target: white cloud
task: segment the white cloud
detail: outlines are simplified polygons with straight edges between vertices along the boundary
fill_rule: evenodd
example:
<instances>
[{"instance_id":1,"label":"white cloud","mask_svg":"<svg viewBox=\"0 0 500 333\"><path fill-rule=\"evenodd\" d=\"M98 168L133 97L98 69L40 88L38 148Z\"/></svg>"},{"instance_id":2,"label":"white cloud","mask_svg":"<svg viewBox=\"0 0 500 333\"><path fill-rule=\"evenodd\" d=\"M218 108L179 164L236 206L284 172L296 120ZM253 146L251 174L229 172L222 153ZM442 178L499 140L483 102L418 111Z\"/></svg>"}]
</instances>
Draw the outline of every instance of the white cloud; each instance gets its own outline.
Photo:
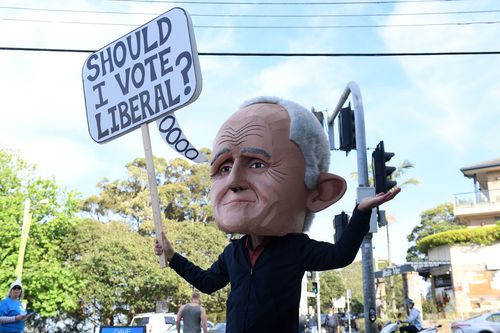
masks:
<instances>
[{"instance_id":1,"label":"white cloud","mask_svg":"<svg viewBox=\"0 0 500 333\"><path fill-rule=\"evenodd\" d=\"M496 56L435 56L433 57L399 57L398 60L408 78L425 99L422 104L432 106L427 110L419 110L422 114L421 119L429 130L443 140L456 152L462 152L474 145L483 130L479 124L486 118L491 117L492 99L484 99L485 96L493 96L498 93L498 78L500 74L500 59ZM500 32L498 25L474 25L454 26L432 26L417 28L399 28L383 29L381 33L389 50L393 52L435 52L484 51L500 49L500 44L497 37ZM387 20L386 24L428 23L462 21L476 21L472 16L456 16L452 18L428 15L409 18L405 16L392 16ZM393 13L422 12L422 7L417 4L398 4ZM435 4L424 7L426 12L442 12L448 10L446 4ZM467 3L462 6L456 5L452 8L456 11L468 9Z\"/></svg>"}]
</instances>

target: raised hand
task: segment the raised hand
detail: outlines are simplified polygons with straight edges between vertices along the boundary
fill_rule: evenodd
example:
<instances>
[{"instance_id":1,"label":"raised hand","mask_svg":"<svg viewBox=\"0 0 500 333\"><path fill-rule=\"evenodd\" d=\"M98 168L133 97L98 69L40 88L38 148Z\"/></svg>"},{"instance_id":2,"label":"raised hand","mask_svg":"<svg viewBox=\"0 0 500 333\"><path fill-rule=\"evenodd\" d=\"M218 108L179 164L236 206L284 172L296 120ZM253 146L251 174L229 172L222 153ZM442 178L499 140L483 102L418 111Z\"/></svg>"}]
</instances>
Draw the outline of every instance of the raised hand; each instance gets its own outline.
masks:
<instances>
[{"instance_id":1,"label":"raised hand","mask_svg":"<svg viewBox=\"0 0 500 333\"><path fill-rule=\"evenodd\" d=\"M161 239L160 241L157 237L155 240L154 250L155 254L159 256L163 254L165 255L165 259L169 262L170 262L175 252L175 251L169 240L166 237L164 232L162 232L161 235Z\"/></svg>"},{"instance_id":2,"label":"raised hand","mask_svg":"<svg viewBox=\"0 0 500 333\"><path fill-rule=\"evenodd\" d=\"M365 198L359 203L358 208L359 210L364 211L369 210L378 206L384 203L393 199L401 190L401 188L397 187L396 187L386 192L388 193L380 193L373 197L369 197Z\"/></svg>"}]
</instances>

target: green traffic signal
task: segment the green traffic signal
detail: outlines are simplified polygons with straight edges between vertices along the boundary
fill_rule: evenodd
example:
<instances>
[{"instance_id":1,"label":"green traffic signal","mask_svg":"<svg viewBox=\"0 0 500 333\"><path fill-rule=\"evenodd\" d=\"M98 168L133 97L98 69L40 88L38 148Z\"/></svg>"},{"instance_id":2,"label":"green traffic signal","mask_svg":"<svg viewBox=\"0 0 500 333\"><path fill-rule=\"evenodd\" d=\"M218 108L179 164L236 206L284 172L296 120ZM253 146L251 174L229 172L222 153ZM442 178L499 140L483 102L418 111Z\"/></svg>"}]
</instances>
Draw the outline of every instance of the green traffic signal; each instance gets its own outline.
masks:
<instances>
[{"instance_id":1,"label":"green traffic signal","mask_svg":"<svg viewBox=\"0 0 500 333\"><path fill-rule=\"evenodd\" d=\"M312 282L312 289L313 293L317 294L318 292L318 283L316 282Z\"/></svg>"}]
</instances>

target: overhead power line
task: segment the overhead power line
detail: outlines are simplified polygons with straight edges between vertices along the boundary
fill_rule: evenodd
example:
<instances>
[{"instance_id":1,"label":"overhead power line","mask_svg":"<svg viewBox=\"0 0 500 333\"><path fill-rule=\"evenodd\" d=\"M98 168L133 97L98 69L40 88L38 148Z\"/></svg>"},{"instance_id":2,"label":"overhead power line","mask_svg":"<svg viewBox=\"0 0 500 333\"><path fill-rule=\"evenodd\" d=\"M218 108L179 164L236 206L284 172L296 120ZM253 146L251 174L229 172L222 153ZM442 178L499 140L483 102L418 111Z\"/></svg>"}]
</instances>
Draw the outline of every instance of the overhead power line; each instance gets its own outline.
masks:
<instances>
[{"instance_id":1,"label":"overhead power line","mask_svg":"<svg viewBox=\"0 0 500 333\"><path fill-rule=\"evenodd\" d=\"M426 23L404 24L380 24L358 25L325 25L303 26L263 26L237 25L194 25L195 28L206 28L229 29L331 29L344 28L342 29L351 28L381 28L404 27L414 27L437 26L469 25L488 24L496 24L500 23L500 21L479 21L475 22L457 22L435 23Z\"/></svg>"},{"instance_id":2,"label":"overhead power line","mask_svg":"<svg viewBox=\"0 0 500 333\"><path fill-rule=\"evenodd\" d=\"M455 25L459 26L472 25L498 24L500 21L469 21L467 22L455 22L433 23L383 24L351 25L298 25L276 26L235 25L193 25L194 28L223 29L337 29L360 28L382 28L405 27L416 27L439 26L451 26ZM25 19L16 19L6 18L2 20L23 22L44 23L77 24L88 25L126 26L135 27L139 26L141 24L114 23L104 22L91 22L77 21L55 20Z\"/></svg>"},{"instance_id":3,"label":"overhead power line","mask_svg":"<svg viewBox=\"0 0 500 333\"><path fill-rule=\"evenodd\" d=\"M460 51L456 52L408 52L386 53L272 53L250 52L198 52L198 56L226 56L249 57L383 57L406 56L455 56L488 55L496 55L500 54L500 51ZM73 49L38 48L8 47L0 47L0 51L15 51L38 52L84 53L93 53L97 50Z\"/></svg>"},{"instance_id":4,"label":"overhead power line","mask_svg":"<svg viewBox=\"0 0 500 333\"><path fill-rule=\"evenodd\" d=\"M345 14L263 14L215 14L205 13L201 14L197 13L189 13L190 16L195 17L238 17L261 18L308 18L331 17L366 17L409 16L420 16L443 15L475 14L494 13L500 12L500 9L491 9L489 10L478 10L456 11L424 12L385 13L367 13ZM124 15L147 15L156 16L162 14L157 12L134 12L112 11L84 10L59 9L55 8L39 8L27 7L5 6L0 6L1 9L5 9L29 11L57 12L70 13L101 14Z\"/></svg>"},{"instance_id":5,"label":"overhead power line","mask_svg":"<svg viewBox=\"0 0 500 333\"><path fill-rule=\"evenodd\" d=\"M354 1L349 0L345 1L333 1L317 2L313 1L309 2L301 2L275 1L263 2L255 1L257 2L245 1L195 1L173 0L109 0L107 1L122 2L131 2L154 3L186 4L218 5L348 5L371 4L380 4L403 3L412 3L435 2L445 2L466 1L468 0L396 0Z\"/></svg>"}]
</instances>

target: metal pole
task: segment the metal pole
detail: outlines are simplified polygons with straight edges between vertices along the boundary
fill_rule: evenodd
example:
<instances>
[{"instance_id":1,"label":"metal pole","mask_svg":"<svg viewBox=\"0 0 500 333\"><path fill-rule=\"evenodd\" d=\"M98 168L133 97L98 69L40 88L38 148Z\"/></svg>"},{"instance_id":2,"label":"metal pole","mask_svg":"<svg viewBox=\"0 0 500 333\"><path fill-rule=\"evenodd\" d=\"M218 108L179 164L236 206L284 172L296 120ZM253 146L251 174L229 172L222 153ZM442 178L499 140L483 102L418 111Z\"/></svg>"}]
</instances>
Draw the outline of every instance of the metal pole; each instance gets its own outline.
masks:
<instances>
[{"instance_id":1,"label":"metal pole","mask_svg":"<svg viewBox=\"0 0 500 333\"><path fill-rule=\"evenodd\" d=\"M22 274L25 252L26 246L30 228L31 220L31 216L29 212L30 208L30 199L26 197L24 204L23 222L22 227L21 238L19 252L18 261L15 272L16 277L20 280L22 279Z\"/></svg>"},{"instance_id":2,"label":"metal pole","mask_svg":"<svg viewBox=\"0 0 500 333\"><path fill-rule=\"evenodd\" d=\"M351 322L350 305L351 291L349 288L346 292L347 300L347 306L348 324L348 332L351 333Z\"/></svg>"},{"instance_id":3,"label":"metal pole","mask_svg":"<svg viewBox=\"0 0 500 333\"><path fill-rule=\"evenodd\" d=\"M321 289L319 277L319 272L315 272L315 280L317 284L318 288L316 296L316 315L318 332L321 332L321 323L320 296L320 291Z\"/></svg>"},{"instance_id":4,"label":"metal pole","mask_svg":"<svg viewBox=\"0 0 500 333\"><path fill-rule=\"evenodd\" d=\"M357 153L358 183L360 188L369 187L366 148L366 140L364 118L364 113L361 95L359 88L355 82L351 81L346 87L331 117L330 116L327 123L331 124L351 93L353 104L353 109L355 116L356 149ZM372 240L373 236L372 233L368 233L364 238L361 248L362 254L363 287L364 301L365 333L377 333L377 328L376 323L369 320L369 311L376 308L374 277ZM357 203L362 199L360 196L361 191L357 191Z\"/></svg>"}]
</instances>

